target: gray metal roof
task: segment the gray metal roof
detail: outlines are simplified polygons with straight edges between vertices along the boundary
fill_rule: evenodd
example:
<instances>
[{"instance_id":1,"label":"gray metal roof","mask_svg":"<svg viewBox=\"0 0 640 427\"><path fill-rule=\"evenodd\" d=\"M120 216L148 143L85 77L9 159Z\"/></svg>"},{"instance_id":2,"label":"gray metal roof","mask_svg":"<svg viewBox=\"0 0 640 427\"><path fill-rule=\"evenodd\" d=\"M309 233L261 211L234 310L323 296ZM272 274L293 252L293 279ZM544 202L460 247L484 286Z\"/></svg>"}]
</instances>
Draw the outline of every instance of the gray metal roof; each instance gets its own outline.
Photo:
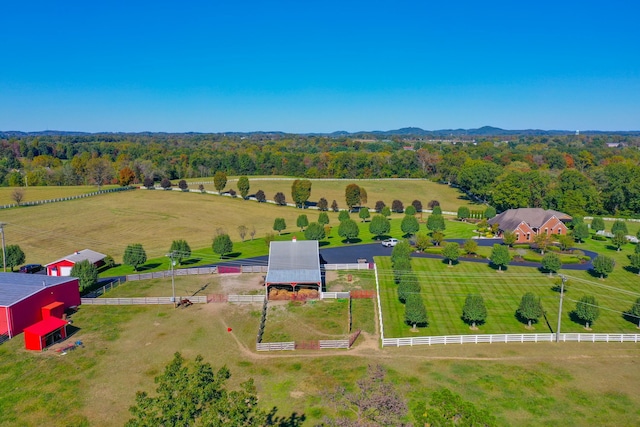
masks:
<instances>
[{"instance_id":1,"label":"gray metal roof","mask_svg":"<svg viewBox=\"0 0 640 427\"><path fill-rule=\"evenodd\" d=\"M73 277L56 277L37 274L9 273L0 272L0 306L7 307L12 305L30 296L35 294L45 288L56 286L77 279Z\"/></svg>"},{"instance_id":2,"label":"gray metal roof","mask_svg":"<svg viewBox=\"0 0 640 427\"><path fill-rule=\"evenodd\" d=\"M87 259L90 263L94 264L99 261L100 261L106 257L106 255L97 252L89 249L85 249L80 251L75 252L67 256L46 264L47 266L66 260L73 262L74 264Z\"/></svg>"},{"instance_id":3,"label":"gray metal roof","mask_svg":"<svg viewBox=\"0 0 640 427\"><path fill-rule=\"evenodd\" d=\"M267 275L265 279L265 284L284 283L321 283L319 251L318 242L314 240L308 241L274 241L270 243L270 249Z\"/></svg>"}]
</instances>

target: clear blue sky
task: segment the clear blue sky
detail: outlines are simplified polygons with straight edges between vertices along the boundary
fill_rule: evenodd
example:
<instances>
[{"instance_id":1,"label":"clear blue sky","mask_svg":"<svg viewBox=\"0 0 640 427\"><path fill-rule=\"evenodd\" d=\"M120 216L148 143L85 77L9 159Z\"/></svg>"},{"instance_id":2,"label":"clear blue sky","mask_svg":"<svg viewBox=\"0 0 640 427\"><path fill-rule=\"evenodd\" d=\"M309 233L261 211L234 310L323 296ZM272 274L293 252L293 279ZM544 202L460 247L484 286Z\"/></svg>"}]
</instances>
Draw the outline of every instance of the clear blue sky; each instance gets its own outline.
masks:
<instances>
[{"instance_id":1,"label":"clear blue sky","mask_svg":"<svg viewBox=\"0 0 640 427\"><path fill-rule=\"evenodd\" d=\"M5 1L0 7L0 130L37 130L209 132L275 130L290 132L385 130L414 126L426 129L469 128L491 125L507 129L640 130L640 3L635 1L400 1L190 1Z\"/></svg>"}]
</instances>

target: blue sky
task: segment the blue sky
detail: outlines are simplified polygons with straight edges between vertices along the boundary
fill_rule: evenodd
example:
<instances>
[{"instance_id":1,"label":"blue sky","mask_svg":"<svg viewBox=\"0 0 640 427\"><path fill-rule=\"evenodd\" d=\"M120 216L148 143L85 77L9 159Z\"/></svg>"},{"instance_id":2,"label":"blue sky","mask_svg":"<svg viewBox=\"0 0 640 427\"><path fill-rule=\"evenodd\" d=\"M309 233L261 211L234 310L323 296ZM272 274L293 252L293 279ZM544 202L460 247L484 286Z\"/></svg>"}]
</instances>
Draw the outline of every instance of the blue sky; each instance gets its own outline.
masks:
<instances>
[{"instance_id":1,"label":"blue sky","mask_svg":"<svg viewBox=\"0 0 640 427\"><path fill-rule=\"evenodd\" d=\"M31 1L8 1L0 7L0 130L58 130L130 132L147 131L184 132L268 131L315 132L385 130L414 126L426 129L471 128L490 125L507 129L640 130L640 3L632 1L540 1L536 2L486 1L275 1Z\"/></svg>"}]
</instances>

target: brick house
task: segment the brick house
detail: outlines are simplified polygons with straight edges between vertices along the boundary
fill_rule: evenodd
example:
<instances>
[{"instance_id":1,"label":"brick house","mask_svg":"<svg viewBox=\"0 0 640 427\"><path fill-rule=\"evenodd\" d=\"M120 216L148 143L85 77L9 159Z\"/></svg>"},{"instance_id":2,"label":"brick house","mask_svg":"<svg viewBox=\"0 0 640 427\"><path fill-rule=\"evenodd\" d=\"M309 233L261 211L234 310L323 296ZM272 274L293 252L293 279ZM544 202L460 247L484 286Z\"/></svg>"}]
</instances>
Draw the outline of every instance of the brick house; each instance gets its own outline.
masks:
<instances>
[{"instance_id":1,"label":"brick house","mask_svg":"<svg viewBox=\"0 0 640 427\"><path fill-rule=\"evenodd\" d=\"M488 220L489 225L498 224L499 230L499 236L508 231L515 233L516 237L516 243L532 243L536 235L543 233L550 235L566 235L568 231L566 224L572 220L572 217L564 213L553 210L545 210L541 208L520 208L516 209L510 209Z\"/></svg>"}]
</instances>

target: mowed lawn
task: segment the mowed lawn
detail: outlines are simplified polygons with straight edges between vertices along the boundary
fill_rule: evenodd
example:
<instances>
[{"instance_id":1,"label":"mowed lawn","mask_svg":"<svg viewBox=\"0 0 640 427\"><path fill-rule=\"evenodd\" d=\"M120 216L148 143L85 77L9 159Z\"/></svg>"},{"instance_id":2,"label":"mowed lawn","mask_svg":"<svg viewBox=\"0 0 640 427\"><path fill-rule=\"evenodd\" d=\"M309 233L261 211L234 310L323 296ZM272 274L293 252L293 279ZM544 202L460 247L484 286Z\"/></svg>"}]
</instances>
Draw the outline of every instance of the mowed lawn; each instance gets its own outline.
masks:
<instances>
[{"instance_id":1,"label":"mowed lawn","mask_svg":"<svg viewBox=\"0 0 640 427\"><path fill-rule=\"evenodd\" d=\"M386 337L433 336L467 334L523 333L536 332L541 333L556 332L559 294L554 288L559 282L558 277L551 278L534 268L510 266L505 272L499 272L482 263L461 262L451 267L439 260L414 258L412 262L413 270L420 280L422 298L427 309L429 320L428 326L413 332L404 322L404 305L397 299L397 286L394 281L390 258L377 257L376 262L380 279L382 312ZM571 314L580 298L585 295L594 295L600 306L600 316L592 326L592 331L596 333L638 333L636 326L623 318L623 312L629 309L639 295L637 285L639 278L625 270L618 274L626 280L616 280L612 277L602 281L586 272L566 271L568 282L563 307L561 332L587 332L582 325L573 320ZM515 317L521 298L527 292L532 292L540 298L546 315L530 331ZM483 296L488 314L486 322L473 332L461 318L465 299L468 294L478 294Z\"/></svg>"}]
</instances>

